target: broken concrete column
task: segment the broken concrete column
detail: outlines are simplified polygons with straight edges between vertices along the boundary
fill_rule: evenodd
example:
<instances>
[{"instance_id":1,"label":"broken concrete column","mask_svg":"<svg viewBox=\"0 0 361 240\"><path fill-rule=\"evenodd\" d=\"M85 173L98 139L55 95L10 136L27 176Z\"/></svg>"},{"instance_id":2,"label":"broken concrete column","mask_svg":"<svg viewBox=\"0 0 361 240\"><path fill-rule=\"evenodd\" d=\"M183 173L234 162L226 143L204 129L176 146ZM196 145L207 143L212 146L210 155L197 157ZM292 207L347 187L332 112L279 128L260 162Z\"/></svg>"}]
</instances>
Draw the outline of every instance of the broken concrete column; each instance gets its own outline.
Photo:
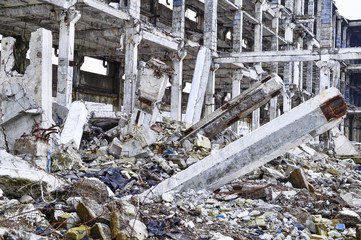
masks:
<instances>
[{"instance_id":1,"label":"broken concrete column","mask_svg":"<svg viewBox=\"0 0 361 240\"><path fill-rule=\"evenodd\" d=\"M214 190L261 166L298 145L305 143L324 132L339 124L341 117L347 113L347 106L339 91L335 88L330 88L313 98L259 128L207 157L159 184L151 190L151 194L160 195L169 191L180 191L188 189L198 190L203 188ZM149 194L148 191L140 195L141 198Z\"/></svg>"},{"instance_id":2,"label":"broken concrete column","mask_svg":"<svg viewBox=\"0 0 361 240\"><path fill-rule=\"evenodd\" d=\"M212 53L210 49L205 47L201 47L198 53L193 76L191 89L186 112L185 118L185 122L189 124L194 124L200 120L204 99L205 94L209 77L210 70L212 61Z\"/></svg>"},{"instance_id":3,"label":"broken concrete column","mask_svg":"<svg viewBox=\"0 0 361 240\"><path fill-rule=\"evenodd\" d=\"M30 45L30 64L26 69L24 75L20 75L12 70L14 63L13 47L15 43L15 39L11 38L6 38L2 39L2 47L1 56L3 60L0 63L0 143L0 148L3 147L9 150L13 150L13 146L16 140L24 133L29 134L32 130L35 120L39 123L39 127L46 128L50 127L52 120L52 67L51 63L52 55L52 37L51 32L45 29L39 29L31 34Z\"/></svg>"},{"instance_id":4,"label":"broken concrete column","mask_svg":"<svg viewBox=\"0 0 361 240\"><path fill-rule=\"evenodd\" d=\"M151 123L155 122L159 114L159 106L162 99L164 95L165 89L169 78L168 75L173 73L173 70L164 63L156 59L152 59L147 62L141 62L140 64L141 66L138 72L138 89L137 93L139 102L136 102L139 104L139 108L147 113L151 114Z\"/></svg>"},{"instance_id":5,"label":"broken concrete column","mask_svg":"<svg viewBox=\"0 0 361 240\"><path fill-rule=\"evenodd\" d=\"M73 68L72 63L74 59L74 47L75 27L75 23L80 19L81 15L79 11L71 10L63 10L60 15L59 41L59 49L58 68L57 91L57 96L56 102L68 108L69 108L72 101L72 95L73 73Z\"/></svg>"},{"instance_id":6,"label":"broken concrete column","mask_svg":"<svg viewBox=\"0 0 361 240\"><path fill-rule=\"evenodd\" d=\"M269 100L280 92L284 85L282 79L277 75L274 74L269 77L257 83L252 87L227 103L185 131L186 136L180 141L182 141L198 133L207 137L211 137L215 135L228 127L241 118L246 116L254 110L265 104Z\"/></svg>"},{"instance_id":7,"label":"broken concrete column","mask_svg":"<svg viewBox=\"0 0 361 240\"><path fill-rule=\"evenodd\" d=\"M74 145L77 149L79 148L83 132L83 128L87 120L88 111L87 110L84 103L80 101L76 101L71 104L67 118L65 122L64 128L61 133L60 143L64 144L73 143Z\"/></svg>"}]
</instances>

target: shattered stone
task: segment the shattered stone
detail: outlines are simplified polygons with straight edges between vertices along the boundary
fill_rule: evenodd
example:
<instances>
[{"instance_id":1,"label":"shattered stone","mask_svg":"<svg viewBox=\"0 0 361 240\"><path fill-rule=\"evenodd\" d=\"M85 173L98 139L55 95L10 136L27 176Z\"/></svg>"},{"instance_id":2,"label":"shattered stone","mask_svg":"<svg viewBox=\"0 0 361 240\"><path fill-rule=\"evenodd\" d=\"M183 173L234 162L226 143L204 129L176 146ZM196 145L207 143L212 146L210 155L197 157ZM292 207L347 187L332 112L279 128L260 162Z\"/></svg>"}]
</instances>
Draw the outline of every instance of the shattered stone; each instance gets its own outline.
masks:
<instances>
[{"instance_id":1,"label":"shattered stone","mask_svg":"<svg viewBox=\"0 0 361 240\"><path fill-rule=\"evenodd\" d=\"M98 223L94 224L90 231L90 235L95 239L99 239L104 240L111 239L111 231L109 226L105 224L101 223Z\"/></svg>"},{"instance_id":2,"label":"shattered stone","mask_svg":"<svg viewBox=\"0 0 361 240\"><path fill-rule=\"evenodd\" d=\"M288 179L292 184L295 188L304 188L309 189L309 185L305 175L302 169L301 168L298 168L294 169L288 178Z\"/></svg>"},{"instance_id":3,"label":"shattered stone","mask_svg":"<svg viewBox=\"0 0 361 240\"><path fill-rule=\"evenodd\" d=\"M90 228L88 226L82 225L81 226L72 228L67 231L66 237L69 239L79 240L84 238L85 237L90 234Z\"/></svg>"},{"instance_id":4,"label":"shattered stone","mask_svg":"<svg viewBox=\"0 0 361 240\"><path fill-rule=\"evenodd\" d=\"M76 169L80 168L80 164L82 164L82 160L80 154L75 151L71 146L67 146L63 151L54 153L51 156L52 161L51 166L52 171L60 171Z\"/></svg>"},{"instance_id":5,"label":"shattered stone","mask_svg":"<svg viewBox=\"0 0 361 240\"><path fill-rule=\"evenodd\" d=\"M120 140L116 137L114 137L111 143L108 148L108 150L109 154L110 154L115 157L119 157L122 151L122 144Z\"/></svg>"}]
</instances>

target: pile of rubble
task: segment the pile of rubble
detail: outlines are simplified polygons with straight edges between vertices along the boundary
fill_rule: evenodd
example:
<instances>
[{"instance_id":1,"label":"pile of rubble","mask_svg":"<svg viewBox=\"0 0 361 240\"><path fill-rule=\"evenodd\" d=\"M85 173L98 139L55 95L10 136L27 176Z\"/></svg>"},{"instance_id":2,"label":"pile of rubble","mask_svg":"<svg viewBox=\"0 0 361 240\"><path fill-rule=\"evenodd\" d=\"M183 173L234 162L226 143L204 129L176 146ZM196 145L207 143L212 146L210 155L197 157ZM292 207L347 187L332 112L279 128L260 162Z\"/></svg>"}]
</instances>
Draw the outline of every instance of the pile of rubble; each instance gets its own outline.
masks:
<instances>
[{"instance_id":1,"label":"pile of rubble","mask_svg":"<svg viewBox=\"0 0 361 240\"><path fill-rule=\"evenodd\" d=\"M1 132L0 140L5 142L6 150L0 150L0 235L2 239L137 239L361 239L361 199L360 195L361 175L360 154L335 126L339 125L347 111L346 103L336 88L331 88L257 129L241 137L231 130L230 126L267 102L282 91L284 82L275 74L262 80L203 119L190 126L161 116L160 107L170 69L160 61L152 60L147 63L142 63L139 72L137 100L132 114L109 111L98 106L78 101L73 102L69 109L56 104L39 107L48 107L48 111L38 111L36 100L31 108L25 111L19 105L12 114L5 112L0 120ZM13 105L12 93L7 93L1 104L9 107ZM186 119L196 119L194 113L187 113Z\"/></svg>"}]
</instances>

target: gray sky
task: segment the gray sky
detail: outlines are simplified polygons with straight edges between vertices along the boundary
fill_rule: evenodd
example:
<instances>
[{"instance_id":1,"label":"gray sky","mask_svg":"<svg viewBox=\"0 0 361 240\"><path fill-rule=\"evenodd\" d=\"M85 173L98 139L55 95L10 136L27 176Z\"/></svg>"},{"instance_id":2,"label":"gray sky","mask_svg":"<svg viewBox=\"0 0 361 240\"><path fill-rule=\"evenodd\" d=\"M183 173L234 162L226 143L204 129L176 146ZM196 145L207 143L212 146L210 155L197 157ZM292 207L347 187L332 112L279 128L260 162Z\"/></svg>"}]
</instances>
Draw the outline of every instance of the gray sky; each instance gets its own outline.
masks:
<instances>
[{"instance_id":1,"label":"gray sky","mask_svg":"<svg viewBox=\"0 0 361 240\"><path fill-rule=\"evenodd\" d=\"M361 0L333 0L335 1L339 11L341 15L350 20L352 20L361 19Z\"/></svg>"}]
</instances>

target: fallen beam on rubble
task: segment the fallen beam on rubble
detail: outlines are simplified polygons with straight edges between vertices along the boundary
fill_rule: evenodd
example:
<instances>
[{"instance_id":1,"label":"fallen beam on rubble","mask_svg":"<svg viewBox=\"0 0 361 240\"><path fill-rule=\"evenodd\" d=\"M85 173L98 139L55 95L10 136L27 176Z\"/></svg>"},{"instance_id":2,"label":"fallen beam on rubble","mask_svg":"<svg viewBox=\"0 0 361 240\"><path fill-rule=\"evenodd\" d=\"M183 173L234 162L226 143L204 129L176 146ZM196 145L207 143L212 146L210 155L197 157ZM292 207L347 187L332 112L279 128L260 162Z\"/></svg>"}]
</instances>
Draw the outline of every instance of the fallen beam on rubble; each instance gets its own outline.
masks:
<instances>
[{"instance_id":1,"label":"fallen beam on rubble","mask_svg":"<svg viewBox=\"0 0 361 240\"><path fill-rule=\"evenodd\" d=\"M184 136L181 141L194 136L198 133L210 138L233 124L233 123L246 116L256 109L268 102L272 98L279 94L284 85L282 80L277 74L273 74L259 82L249 89L225 104L186 130Z\"/></svg>"},{"instance_id":2,"label":"fallen beam on rubble","mask_svg":"<svg viewBox=\"0 0 361 240\"><path fill-rule=\"evenodd\" d=\"M263 165L293 148L307 142L313 138L337 125L341 121L341 117L347 113L347 105L340 92L335 88L330 88L304 103L259 128L252 132L221 149L157 185L150 193L146 191L139 196L142 198L151 195L159 195L169 191L181 191L189 189L197 190L202 189L214 190L246 174Z\"/></svg>"}]
</instances>

